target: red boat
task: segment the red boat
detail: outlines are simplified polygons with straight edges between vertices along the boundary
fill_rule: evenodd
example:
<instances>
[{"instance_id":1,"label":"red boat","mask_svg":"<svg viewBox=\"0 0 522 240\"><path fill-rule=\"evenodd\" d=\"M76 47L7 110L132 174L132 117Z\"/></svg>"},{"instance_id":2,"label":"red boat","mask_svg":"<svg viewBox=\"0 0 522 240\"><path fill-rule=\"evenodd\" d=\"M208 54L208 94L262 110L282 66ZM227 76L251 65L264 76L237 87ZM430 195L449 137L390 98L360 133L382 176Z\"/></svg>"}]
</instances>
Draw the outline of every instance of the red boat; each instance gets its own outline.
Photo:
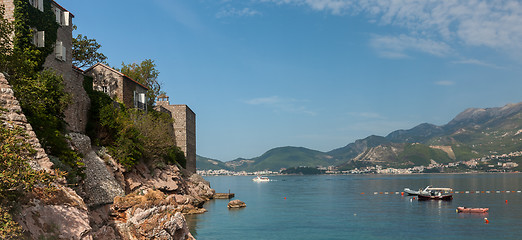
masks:
<instances>
[{"instance_id":1,"label":"red boat","mask_svg":"<svg viewBox=\"0 0 522 240\"><path fill-rule=\"evenodd\" d=\"M460 214L460 212L465 213L487 213L489 210L489 208L471 208L461 207L457 207L457 210Z\"/></svg>"}]
</instances>

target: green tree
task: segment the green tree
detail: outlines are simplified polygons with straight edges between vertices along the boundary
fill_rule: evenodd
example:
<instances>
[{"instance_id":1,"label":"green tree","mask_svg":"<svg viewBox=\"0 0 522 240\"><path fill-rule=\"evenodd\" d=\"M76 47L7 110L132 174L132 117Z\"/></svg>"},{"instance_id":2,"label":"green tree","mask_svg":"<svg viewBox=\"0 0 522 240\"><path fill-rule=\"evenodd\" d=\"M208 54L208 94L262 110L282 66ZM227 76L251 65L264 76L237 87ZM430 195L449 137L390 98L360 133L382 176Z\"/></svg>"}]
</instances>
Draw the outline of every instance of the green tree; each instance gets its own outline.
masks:
<instances>
[{"instance_id":1,"label":"green tree","mask_svg":"<svg viewBox=\"0 0 522 240\"><path fill-rule=\"evenodd\" d=\"M0 5L0 72L6 72L7 70L8 57L11 55L12 49L12 37L14 29L12 24L6 19L4 17L5 12L5 8L4 5Z\"/></svg>"},{"instance_id":2,"label":"green tree","mask_svg":"<svg viewBox=\"0 0 522 240\"><path fill-rule=\"evenodd\" d=\"M80 68L88 68L95 64L99 62L104 62L107 58L103 53L99 52L101 45L94 39L90 39L85 36L79 34L74 38L72 40L72 60L74 65ZM73 29L76 30L77 26L74 26Z\"/></svg>"},{"instance_id":3,"label":"green tree","mask_svg":"<svg viewBox=\"0 0 522 240\"><path fill-rule=\"evenodd\" d=\"M156 97L164 93L161 89L161 84L158 80L159 72L156 68L156 65L153 60L147 59L138 64L136 63L126 64L122 61L122 68L118 70L124 74L144 85L149 89L147 93L147 105L151 106L155 103Z\"/></svg>"}]
</instances>

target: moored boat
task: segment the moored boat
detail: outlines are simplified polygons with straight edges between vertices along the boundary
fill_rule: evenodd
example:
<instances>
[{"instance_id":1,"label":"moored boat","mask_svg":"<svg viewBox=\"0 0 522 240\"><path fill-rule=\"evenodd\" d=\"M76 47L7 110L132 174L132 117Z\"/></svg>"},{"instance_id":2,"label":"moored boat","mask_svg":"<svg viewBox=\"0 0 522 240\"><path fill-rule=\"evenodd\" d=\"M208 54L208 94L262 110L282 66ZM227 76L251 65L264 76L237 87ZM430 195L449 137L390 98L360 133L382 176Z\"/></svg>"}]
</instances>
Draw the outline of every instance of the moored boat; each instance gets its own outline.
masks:
<instances>
[{"instance_id":1,"label":"moored boat","mask_svg":"<svg viewBox=\"0 0 522 240\"><path fill-rule=\"evenodd\" d=\"M253 181L258 182L267 182L271 180L267 177L257 176L257 177L252 179Z\"/></svg>"},{"instance_id":2,"label":"moored boat","mask_svg":"<svg viewBox=\"0 0 522 240\"><path fill-rule=\"evenodd\" d=\"M487 213L489 210L489 208L473 208L461 207L457 207L457 212L461 213Z\"/></svg>"},{"instance_id":3,"label":"moored boat","mask_svg":"<svg viewBox=\"0 0 522 240\"><path fill-rule=\"evenodd\" d=\"M425 192L419 194L418 196L418 200L451 200L453 199L452 194L451 195L452 189L450 188L429 188L429 192L425 193Z\"/></svg>"},{"instance_id":4,"label":"moored boat","mask_svg":"<svg viewBox=\"0 0 522 240\"><path fill-rule=\"evenodd\" d=\"M404 192L408 194L408 195L412 195L415 196L421 194L429 194L429 190L431 187L432 186L428 186L424 189L414 190L408 188L404 188Z\"/></svg>"}]
</instances>

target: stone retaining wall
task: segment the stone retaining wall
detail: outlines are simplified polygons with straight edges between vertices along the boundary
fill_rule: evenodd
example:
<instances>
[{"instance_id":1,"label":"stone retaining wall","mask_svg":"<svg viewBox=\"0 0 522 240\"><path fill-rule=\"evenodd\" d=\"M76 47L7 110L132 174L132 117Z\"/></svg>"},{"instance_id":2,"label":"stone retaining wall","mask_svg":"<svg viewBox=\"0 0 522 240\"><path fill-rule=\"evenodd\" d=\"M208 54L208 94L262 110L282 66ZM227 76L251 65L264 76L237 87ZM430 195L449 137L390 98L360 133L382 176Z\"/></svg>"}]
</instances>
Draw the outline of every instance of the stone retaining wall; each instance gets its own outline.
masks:
<instances>
[{"instance_id":1,"label":"stone retaining wall","mask_svg":"<svg viewBox=\"0 0 522 240\"><path fill-rule=\"evenodd\" d=\"M53 164L41 146L37 137L22 111L18 101L15 97L12 89L4 75L0 72L0 108L7 111L0 111L0 119L1 123L9 128L20 127L26 130L28 141L36 151L36 153L33 157L33 161L29 162L33 169L51 171Z\"/></svg>"}]
</instances>

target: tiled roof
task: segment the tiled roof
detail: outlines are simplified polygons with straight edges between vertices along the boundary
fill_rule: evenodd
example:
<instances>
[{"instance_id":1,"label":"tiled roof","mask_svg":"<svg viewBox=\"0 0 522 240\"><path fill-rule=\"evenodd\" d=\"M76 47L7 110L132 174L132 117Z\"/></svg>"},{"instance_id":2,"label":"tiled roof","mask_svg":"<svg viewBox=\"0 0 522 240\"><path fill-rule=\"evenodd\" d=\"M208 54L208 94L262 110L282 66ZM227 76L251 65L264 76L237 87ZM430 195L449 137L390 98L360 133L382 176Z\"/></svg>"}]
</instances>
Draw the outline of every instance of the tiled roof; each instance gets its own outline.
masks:
<instances>
[{"instance_id":1,"label":"tiled roof","mask_svg":"<svg viewBox=\"0 0 522 240\"><path fill-rule=\"evenodd\" d=\"M53 1L54 4L63 11L67 11L68 13L67 9L66 9L59 4L55 1ZM69 14L73 17L76 17L71 13Z\"/></svg>"},{"instance_id":2,"label":"tiled roof","mask_svg":"<svg viewBox=\"0 0 522 240\"><path fill-rule=\"evenodd\" d=\"M84 73L84 71L78 67L73 65L72 67L73 69L81 72Z\"/></svg>"}]
</instances>

